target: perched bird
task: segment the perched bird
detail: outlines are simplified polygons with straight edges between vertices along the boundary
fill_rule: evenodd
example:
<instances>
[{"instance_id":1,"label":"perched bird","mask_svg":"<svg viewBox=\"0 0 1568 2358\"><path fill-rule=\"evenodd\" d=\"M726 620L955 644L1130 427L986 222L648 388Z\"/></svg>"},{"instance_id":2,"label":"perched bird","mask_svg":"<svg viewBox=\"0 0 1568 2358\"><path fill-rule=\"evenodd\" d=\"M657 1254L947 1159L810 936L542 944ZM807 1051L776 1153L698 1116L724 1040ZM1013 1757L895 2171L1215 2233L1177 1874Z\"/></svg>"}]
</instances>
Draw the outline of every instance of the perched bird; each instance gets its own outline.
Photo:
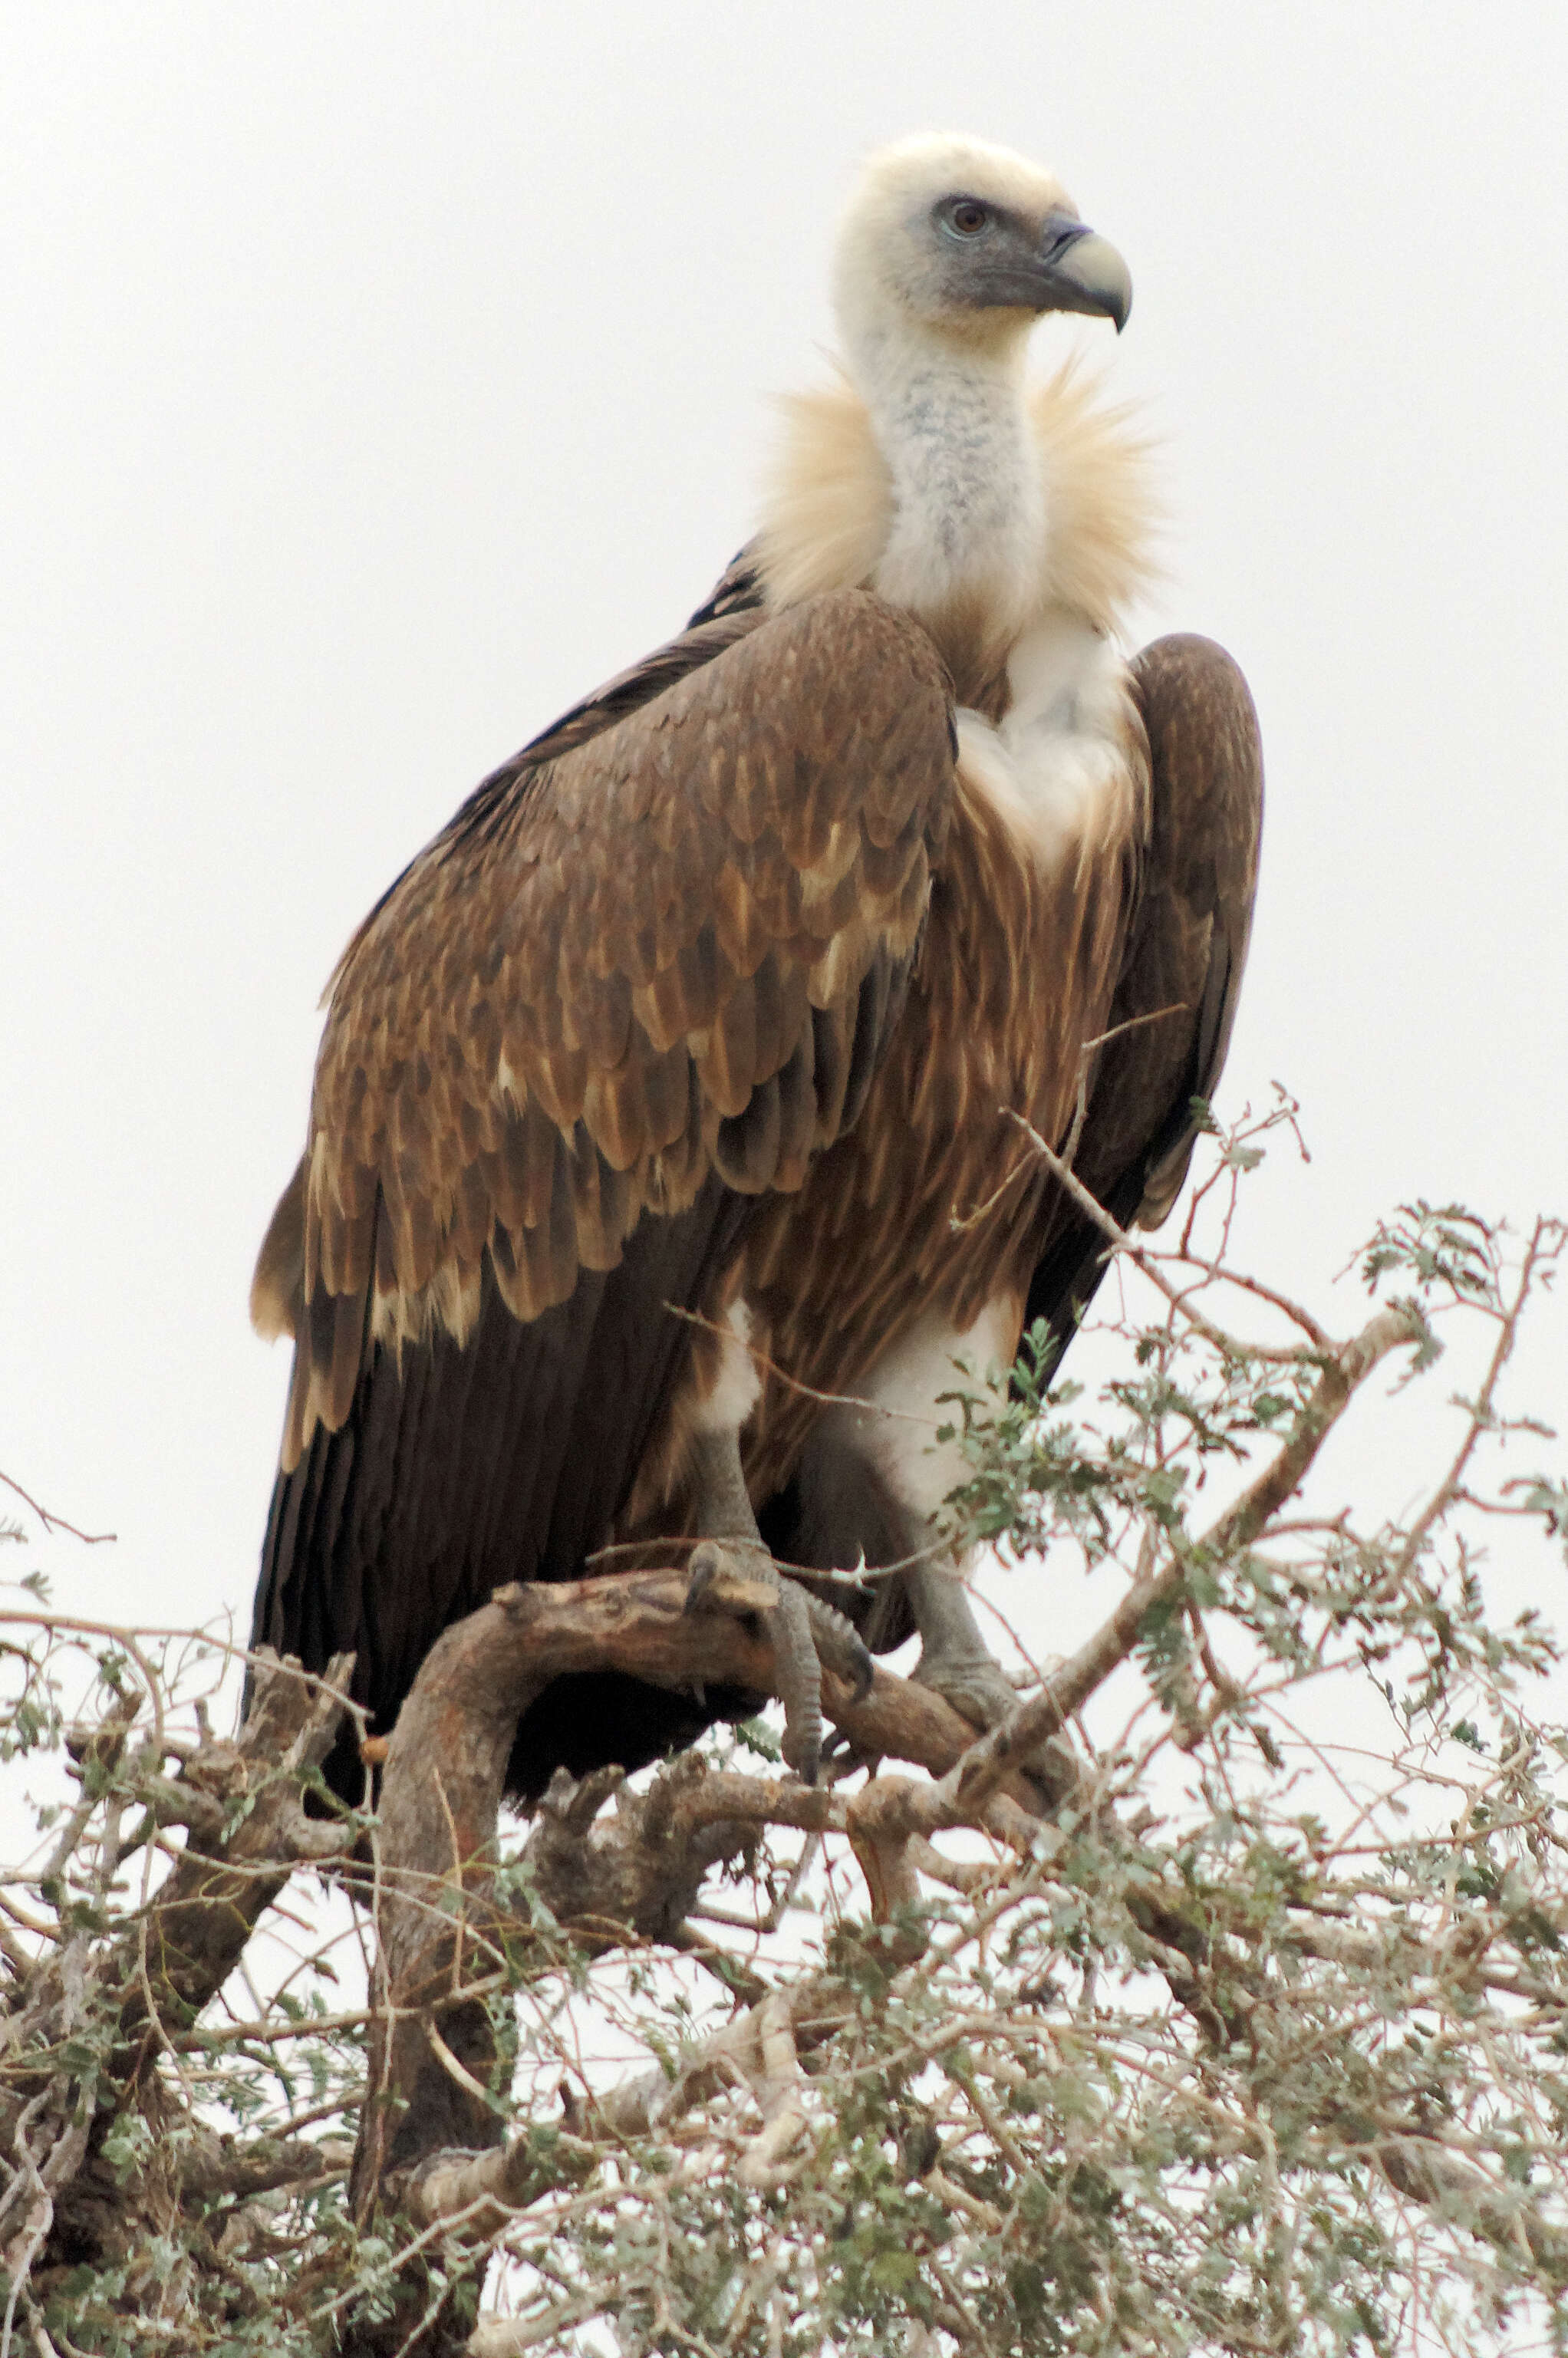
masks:
<instances>
[{"instance_id":1,"label":"perched bird","mask_svg":"<svg viewBox=\"0 0 1568 2358\"><path fill-rule=\"evenodd\" d=\"M1147 455L1131 427L1070 368L1033 384L1025 351L1041 315L1071 311L1126 323L1129 275L1051 175L995 146L947 135L901 142L866 164L839 230L834 284L842 375L794 403L757 532L681 635L579 705L483 783L370 913L333 976L304 1154L266 1233L252 1293L256 1325L295 1338L294 1372L256 1599L254 1638L317 1666L352 1648L356 1693L385 1732L436 1636L504 1582L561 1579L697 1537L702 1565L891 1566L848 1628L785 1578L782 1621L848 1671L918 1628L921 1676L985 1725L1014 1699L981 1639L937 1511L963 1466L932 1439L959 1362L1010 1367L1026 1320L1068 1334L1103 1265L1103 1238L1032 1155L1017 1118L1074 1154L1076 1174L1121 1222L1157 1223L1171 1208L1226 1051L1248 942L1262 799L1257 721L1239 670L1209 641L1168 637L1127 662L1116 633L1149 564ZM523 1717L510 1766L514 1790L535 1795L557 1766L636 1765L754 1698L676 1695L606 1673L557 1682ZM809 1777L821 1742L811 1659L792 1696L785 1755ZM357 1793L358 1760L342 1749L330 1773Z\"/></svg>"}]
</instances>

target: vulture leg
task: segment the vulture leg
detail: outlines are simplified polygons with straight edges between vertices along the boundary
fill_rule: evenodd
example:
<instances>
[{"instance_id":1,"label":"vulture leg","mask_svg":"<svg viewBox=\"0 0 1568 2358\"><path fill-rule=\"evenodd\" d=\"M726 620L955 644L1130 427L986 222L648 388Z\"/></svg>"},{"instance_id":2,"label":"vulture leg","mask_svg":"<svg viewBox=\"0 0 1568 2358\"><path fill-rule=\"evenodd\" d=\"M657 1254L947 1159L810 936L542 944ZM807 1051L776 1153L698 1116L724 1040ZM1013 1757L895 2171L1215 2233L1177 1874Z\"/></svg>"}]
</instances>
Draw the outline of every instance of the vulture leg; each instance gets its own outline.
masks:
<instances>
[{"instance_id":1,"label":"vulture leg","mask_svg":"<svg viewBox=\"0 0 1568 2358\"><path fill-rule=\"evenodd\" d=\"M979 1731L994 1727L1018 1707L1019 1694L984 1642L945 1522L944 1503L970 1470L957 1440L935 1438L952 1420L950 1403L966 1370L1011 1366L1018 1341L1018 1304L1002 1294L963 1332L937 1313L922 1319L863 1379L859 1399L836 1401L819 1416L806 1442L795 1477L762 1511L768 1538L783 1560L824 1570L862 1563L875 1589L875 1601L860 1621L871 1649L884 1652L917 1631L923 1647L913 1678L938 1693ZM1029 1771L1047 1805L1055 1803L1077 1782L1070 1747L1052 1740L1030 1758Z\"/></svg>"},{"instance_id":2,"label":"vulture leg","mask_svg":"<svg viewBox=\"0 0 1568 2358\"><path fill-rule=\"evenodd\" d=\"M922 1655L912 1676L942 1695L965 1717L982 1729L993 1726L1017 1704L1017 1692L986 1646L962 1579L950 1561L925 1561L903 1574L904 1592L922 1640Z\"/></svg>"},{"instance_id":3,"label":"vulture leg","mask_svg":"<svg viewBox=\"0 0 1568 2358\"><path fill-rule=\"evenodd\" d=\"M823 1743L819 1671L824 1664L850 1683L858 1699L870 1686L873 1670L868 1650L846 1617L779 1572L761 1536L747 1492L737 1429L728 1424L697 1432L692 1440L694 1522L702 1539L692 1558L686 1611L709 1609L708 1594L721 1572L767 1585L777 1598L773 1613L777 1682L785 1714L784 1758L808 1785L815 1782Z\"/></svg>"},{"instance_id":4,"label":"vulture leg","mask_svg":"<svg viewBox=\"0 0 1568 2358\"><path fill-rule=\"evenodd\" d=\"M981 1732L991 1729L1006 1719L1021 1702L1021 1695L986 1646L957 1568L929 1561L903 1573L904 1591L922 1639L922 1655L912 1675L916 1682L931 1687ZM1053 1737L1038 1747L1026 1763L1026 1772L1049 1806L1061 1801L1077 1782L1077 1768L1069 1746Z\"/></svg>"},{"instance_id":5,"label":"vulture leg","mask_svg":"<svg viewBox=\"0 0 1568 2358\"><path fill-rule=\"evenodd\" d=\"M912 1677L939 1694L979 1731L989 1730L1016 1709L1022 1698L985 1644L958 1564L936 1519L933 1497L937 1478L948 1488L959 1476L950 1465L928 1481L923 1497L875 1422L875 1412L829 1411L808 1441L798 1480L764 1513L771 1540L787 1560L825 1570L860 1563L866 1567L876 1598L861 1627L871 1648L882 1652L918 1631L923 1650ZM1031 1757L1026 1768L1046 1808L1058 1803L1078 1780L1071 1747L1052 1738Z\"/></svg>"}]
</instances>

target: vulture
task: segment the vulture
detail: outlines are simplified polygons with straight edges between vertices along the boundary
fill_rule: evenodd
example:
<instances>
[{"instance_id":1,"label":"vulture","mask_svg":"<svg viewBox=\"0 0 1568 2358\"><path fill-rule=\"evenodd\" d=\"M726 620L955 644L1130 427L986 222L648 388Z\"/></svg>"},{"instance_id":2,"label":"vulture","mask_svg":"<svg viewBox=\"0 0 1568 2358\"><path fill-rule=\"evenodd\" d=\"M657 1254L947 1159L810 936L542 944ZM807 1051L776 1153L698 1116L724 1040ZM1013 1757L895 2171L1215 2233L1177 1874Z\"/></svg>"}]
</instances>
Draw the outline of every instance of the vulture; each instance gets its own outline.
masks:
<instances>
[{"instance_id":1,"label":"vulture","mask_svg":"<svg viewBox=\"0 0 1568 2358\"><path fill-rule=\"evenodd\" d=\"M1149 571L1153 513L1146 444L1079 369L1032 379L1026 348L1044 314L1127 320L1129 273L1051 175L1000 146L946 135L900 142L865 164L840 224L834 271L838 374L789 404L756 532L681 634L589 697L484 781L384 894L351 941L330 985L304 1152L264 1238L251 1303L261 1333L293 1337L293 1369L255 1604L254 1639L317 1668L352 1649L355 1694L385 1733L434 1640L499 1586L671 1560L692 1542L778 1586L782 1623L849 1673L918 1631L920 1676L984 1727L1016 1700L981 1638L940 1509L965 1466L933 1438L959 1366L1006 1369L1036 1319L1065 1342L1105 1264L1103 1235L1044 1169L1020 1122L1073 1153L1076 1174L1120 1223L1157 1224L1171 1209L1227 1049L1249 939L1262 801L1258 724L1238 667L1209 640L1172 635L1127 660L1118 633ZM635 1767L757 1700L734 1692L676 1694L609 1673L558 1681L522 1717L509 1768L513 1794L536 1797L557 1768ZM812 1601L812 1574L863 1564L873 1574L848 1618ZM785 1758L813 1777L822 1725L809 1691L791 1704ZM354 1799L364 1773L345 1744L328 1774Z\"/></svg>"}]
</instances>

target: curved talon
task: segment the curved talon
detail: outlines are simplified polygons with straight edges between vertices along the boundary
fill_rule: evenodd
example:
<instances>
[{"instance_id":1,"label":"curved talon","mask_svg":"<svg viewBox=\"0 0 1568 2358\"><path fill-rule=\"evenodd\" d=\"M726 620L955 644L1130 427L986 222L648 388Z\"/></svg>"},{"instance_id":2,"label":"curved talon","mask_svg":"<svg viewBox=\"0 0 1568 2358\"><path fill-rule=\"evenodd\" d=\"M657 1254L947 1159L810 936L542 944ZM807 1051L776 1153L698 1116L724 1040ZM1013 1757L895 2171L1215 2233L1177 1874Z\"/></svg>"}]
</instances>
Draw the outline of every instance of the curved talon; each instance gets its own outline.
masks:
<instances>
[{"instance_id":1,"label":"curved talon","mask_svg":"<svg viewBox=\"0 0 1568 2358\"><path fill-rule=\"evenodd\" d=\"M683 1616L693 1614L703 1609L706 1597L724 1565L724 1552L713 1541L704 1541L693 1551L688 1563L687 1586L682 1608Z\"/></svg>"},{"instance_id":2,"label":"curved talon","mask_svg":"<svg viewBox=\"0 0 1568 2358\"><path fill-rule=\"evenodd\" d=\"M850 1684L853 1701L860 1704L870 1691L874 1674L872 1657L852 1623L838 1609L803 1591L806 1595L811 1630L817 1660Z\"/></svg>"},{"instance_id":3,"label":"curved talon","mask_svg":"<svg viewBox=\"0 0 1568 2358\"><path fill-rule=\"evenodd\" d=\"M862 1768L873 1779L879 1772L883 1757L881 1753L858 1745L841 1729L834 1729L823 1749L822 1766L828 1768L838 1777Z\"/></svg>"}]
</instances>

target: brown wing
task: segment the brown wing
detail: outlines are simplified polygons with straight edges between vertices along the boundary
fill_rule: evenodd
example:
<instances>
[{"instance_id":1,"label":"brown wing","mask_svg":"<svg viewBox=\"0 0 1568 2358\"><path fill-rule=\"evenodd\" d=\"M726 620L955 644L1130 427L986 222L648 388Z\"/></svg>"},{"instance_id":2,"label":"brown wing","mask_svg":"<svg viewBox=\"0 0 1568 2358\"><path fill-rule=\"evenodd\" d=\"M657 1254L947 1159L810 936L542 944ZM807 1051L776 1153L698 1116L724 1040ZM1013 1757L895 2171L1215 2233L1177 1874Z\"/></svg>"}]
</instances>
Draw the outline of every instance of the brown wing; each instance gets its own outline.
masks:
<instances>
[{"instance_id":1,"label":"brown wing","mask_svg":"<svg viewBox=\"0 0 1568 2358\"><path fill-rule=\"evenodd\" d=\"M670 651L576 711L481 788L372 914L339 968L318 1066L308 1152L269 1228L255 1282L257 1323L296 1333L296 1369L256 1601L255 1637L319 1664L340 1646L357 1650L356 1693L384 1727L435 1637L504 1580L571 1576L611 1531L690 1338L665 1305L700 1307L740 1249L746 1222L769 1190L798 1185L814 1153L853 1121L902 997L954 787L951 716L944 672L923 632L866 594L849 591L768 621L736 613L687 634L686 675ZM619 1682L600 1698L572 1697L569 1726L521 1731L512 1782L529 1790L556 1765L643 1758L684 1730L680 1701Z\"/></svg>"},{"instance_id":2,"label":"brown wing","mask_svg":"<svg viewBox=\"0 0 1568 2358\"><path fill-rule=\"evenodd\" d=\"M1256 882L1263 795L1262 756L1256 713L1242 673L1225 651L1203 637L1180 633L1156 641L1137 657L1131 671L1150 741L1152 788L1151 843L1108 1029L1134 1024L1108 1043L1098 1063L1076 1159L1077 1174L1122 1225L1153 1227L1168 1215L1184 1178L1197 1132L1192 1100L1210 1098L1225 1062L1247 953ZM1044 1319L1065 1344L1106 1265L1102 1238L1064 1205L1031 1286L1026 1319Z\"/></svg>"},{"instance_id":3,"label":"brown wing","mask_svg":"<svg viewBox=\"0 0 1568 2358\"><path fill-rule=\"evenodd\" d=\"M570 1296L580 1271L612 1269L643 1214L683 1212L710 1170L741 1194L798 1187L812 1155L853 1119L887 1015L889 977L906 964L918 933L953 774L946 694L939 662L920 629L862 592L844 592L749 629L706 663L579 743L569 720L480 792L396 884L351 944L335 978L315 1081L297 1257L271 1231L258 1272L258 1324L296 1325L298 1351L283 1460L293 1466L318 1421L341 1425L368 1344L470 1332L487 1262L506 1308L524 1322ZM302 1315L278 1289L297 1260ZM293 1226L287 1196L274 1230Z\"/></svg>"}]
</instances>

